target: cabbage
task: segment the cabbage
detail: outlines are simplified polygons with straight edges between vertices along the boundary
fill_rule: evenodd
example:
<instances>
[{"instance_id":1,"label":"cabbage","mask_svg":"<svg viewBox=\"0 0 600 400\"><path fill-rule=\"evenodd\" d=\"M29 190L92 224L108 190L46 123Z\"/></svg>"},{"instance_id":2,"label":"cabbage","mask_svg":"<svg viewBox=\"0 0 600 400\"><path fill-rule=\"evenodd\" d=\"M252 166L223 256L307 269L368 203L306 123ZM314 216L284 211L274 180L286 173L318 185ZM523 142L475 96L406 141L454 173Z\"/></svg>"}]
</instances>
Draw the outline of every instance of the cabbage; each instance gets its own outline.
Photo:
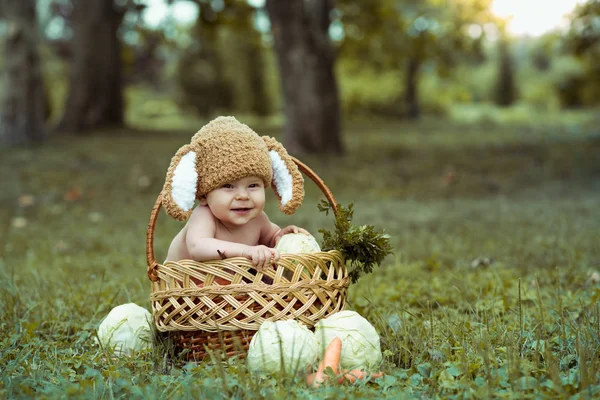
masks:
<instances>
[{"instance_id":1,"label":"cabbage","mask_svg":"<svg viewBox=\"0 0 600 400\"><path fill-rule=\"evenodd\" d=\"M290 233L282 236L277 243L275 247L281 254L290 253L312 253L321 251L320 246L312 235L308 235L301 233ZM291 280L293 276L293 271L286 269L283 273L283 275L286 279ZM302 275L310 276L308 269L304 268L304 274Z\"/></svg>"},{"instance_id":2,"label":"cabbage","mask_svg":"<svg viewBox=\"0 0 600 400\"><path fill-rule=\"evenodd\" d=\"M97 334L100 344L106 348L113 348L117 355L129 355L136 351L148 349L152 346L152 330L150 324L152 317L148 310L133 303L129 303L120 305L112 309L102 321L99 326Z\"/></svg>"},{"instance_id":3,"label":"cabbage","mask_svg":"<svg viewBox=\"0 0 600 400\"><path fill-rule=\"evenodd\" d=\"M284 370L293 373L303 369L315 362L318 355L318 344L314 335L306 326L294 320L276 321L277 322L266 321L262 323L259 329L252 339L248 349L247 360L249 369L255 372L271 374Z\"/></svg>"},{"instance_id":4,"label":"cabbage","mask_svg":"<svg viewBox=\"0 0 600 400\"><path fill-rule=\"evenodd\" d=\"M312 253L321 251L320 246L312 235L308 235L301 233L290 233L282 236L277 243L275 247L281 254L290 253Z\"/></svg>"},{"instance_id":5,"label":"cabbage","mask_svg":"<svg viewBox=\"0 0 600 400\"><path fill-rule=\"evenodd\" d=\"M381 362L382 356L380 345L380 338L374 327L364 318L354 311L341 311L317 322L315 326L315 335L319 344L321 354L323 354L328 344L332 341L334 337L339 337L342 342L342 349L340 361L340 365L341 369L355 370L354 369L376 370Z\"/></svg>"}]
</instances>

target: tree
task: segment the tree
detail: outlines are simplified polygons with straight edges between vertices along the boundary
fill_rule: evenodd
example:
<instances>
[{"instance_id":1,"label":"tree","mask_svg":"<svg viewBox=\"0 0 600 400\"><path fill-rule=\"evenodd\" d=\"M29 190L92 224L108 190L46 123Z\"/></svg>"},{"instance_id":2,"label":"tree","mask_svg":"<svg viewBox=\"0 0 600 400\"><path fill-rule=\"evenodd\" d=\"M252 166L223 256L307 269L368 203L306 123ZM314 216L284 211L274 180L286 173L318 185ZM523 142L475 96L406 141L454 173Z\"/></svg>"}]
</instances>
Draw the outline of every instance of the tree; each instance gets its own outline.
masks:
<instances>
[{"instance_id":1,"label":"tree","mask_svg":"<svg viewBox=\"0 0 600 400\"><path fill-rule=\"evenodd\" d=\"M293 153L330 153L339 154L344 151L341 134L339 98L337 83L334 71L335 55L328 36L331 12L333 7L332 0L266 0L266 7L271 23L271 30L278 62L284 101L284 111L286 119L284 130L284 144Z\"/></svg>"},{"instance_id":2,"label":"tree","mask_svg":"<svg viewBox=\"0 0 600 400\"><path fill-rule=\"evenodd\" d=\"M581 77L572 77L559 88L559 93L564 105L568 106L595 105L600 103L600 59L600 15L600 0L589 0L578 5L572 15L570 29L564 40L563 46L566 53L576 56L584 66L584 72Z\"/></svg>"},{"instance_id":3,"label":"tree","mask_svg":"<svg viewBox=\"0 0 600 400\"><path fill-rule=\"evenodd\" d=\"M245 65L244 72L248 83L248 87L250 94L249 98L250 102L249 106L249 110L253 113L259 116L265 116L269 114L271 110L270 100L267 91L267 86L265 78L265 66L263 41L261 34L254 26L254 20L258 10L245 2L236 2L234 7L229 7L227 10L229 15L226 22L226 26L233 34L237 44L236 49L239 53Z\"/></svg>"},{"instance_id":4,"label":"tree","mask_svg":"<svg viewBox=\"0 0 600 400\"><path fill-rule=\"evenodd\" d=\"M38 33L35 6L35 0L22 0L18 1L0 0L0 9L8 21L7 32L5 44L6 82L2 104L2 112L0 116L0 144L12 145L39 142L43 141L46 137L45 120L45 101L43 81L40 59L37 48L38 40Z\"/></svg>"},{"instance_id":5,"label":"tree","mask_svg":"<svg viewBox=\"0 0 600 400\"><path fill-rule=\"evenodd\" d=\"M498 106L505 107L511 106L517 98L517 93L515 81L515 75L513 61L510 52L508 40L503 37L498 41L498 57L499 63L498 74L494 94L494 98L495 102Z\"/></svg>"},{"instance_id":6,"label":"tree","mask_svg":"<svg viewBox=\"0 0 600 400\"><path fill-rule=\"evenodd\" d=\"M224 11L233 5L228 3L223 5L223 10L216 11L209 0L191 0L199 7L199 14L192 30L193 43L184 50L178 62L176 76L178 87L181 92L182 102L191 105L199 115L207 117L216 111L232 108L233 99L231 86L225 78L223 62L219 50L219 30L224 22Z\"/></svg>"},{"instance_id":7,"label":"tree","mask_svg":"<svg viewBox=\"0 0 600 400\"><path fill-rule=\"evenodd\" d=\"M117 32L125 10L117 8L113 0L73 0L73 34L70 87L63 117L58 130L74 132L84 132L89 129L107 126L118 126L123 124L123 100L121 74L121 47Z\"/></svg>"},{"instance_id":8,"label":"tree","mask_svg":"<svg viewBox=\"0 0 600 400\"><path fill-rule=\"evenodd\" d=\"M481 44L483 29L478 37L469 32L469 27L480 26L494 19L489 11L489 0L458 0L451 2L442 2L438 0L340 0L338 8L346 34L342 42L341 50L344 55L361 60L365 60L379 68L396 69L403 74L404 85L402 103L398 107L407 118L418 118L420 114L418 83L422 67L428 62L436 66L439 72L445 74L462 59L472 59L479 63L483 57Z\"/></svg>"}]
</instances>

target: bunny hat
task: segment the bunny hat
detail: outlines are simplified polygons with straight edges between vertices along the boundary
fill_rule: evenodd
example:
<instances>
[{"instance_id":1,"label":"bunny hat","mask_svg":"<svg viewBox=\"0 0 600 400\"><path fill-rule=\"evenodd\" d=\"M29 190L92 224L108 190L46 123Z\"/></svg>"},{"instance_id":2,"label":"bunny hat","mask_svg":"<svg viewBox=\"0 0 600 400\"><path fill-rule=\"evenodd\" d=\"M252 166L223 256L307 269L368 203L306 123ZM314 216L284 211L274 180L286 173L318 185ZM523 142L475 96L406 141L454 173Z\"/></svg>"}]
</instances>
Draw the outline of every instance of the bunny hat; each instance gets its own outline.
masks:
<instances>
[{"instance_id":1,"label":"bunny hat","mask_svg":"<svg viewBox=\"0 0 600 400\"><path fill-rule=\"evenodd\" d=\"M292 158L278 141L268 136L261 137L246 125L239 122L233 117L218 117L201 128L192 138L190 142L179 149L171 161L162 192L162 203L168 215L180 221L186 220L192 213L195 200L224 184L249 176L259 176L267 187L272 187L279 202L279 207L285 214L293 214L301 204L304 196L303 178Z\"/></svg>"}]
</instances>

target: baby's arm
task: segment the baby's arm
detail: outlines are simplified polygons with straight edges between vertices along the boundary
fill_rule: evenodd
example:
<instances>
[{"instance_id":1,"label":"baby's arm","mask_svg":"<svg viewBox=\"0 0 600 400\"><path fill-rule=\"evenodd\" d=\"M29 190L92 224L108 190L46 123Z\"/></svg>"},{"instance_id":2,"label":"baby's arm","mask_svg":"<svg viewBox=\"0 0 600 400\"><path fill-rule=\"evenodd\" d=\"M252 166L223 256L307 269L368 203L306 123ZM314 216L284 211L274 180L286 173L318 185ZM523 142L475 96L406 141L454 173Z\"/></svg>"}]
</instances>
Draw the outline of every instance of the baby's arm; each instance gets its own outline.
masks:
<instances>
[{"instance_id":1,"label":"baby's arm","mask_svg":"<svg viewBox=\"0 0 600 400\"><path fill-rule=\"evenodd\" d=\"M188 230L186 236L186 243L187 249L191 258L197 261L202 261L234 257L244 257L250 259L255 267L259 271L277 261L278 257L278 252L261 245L255 246L249 246L244 244L221 240L215 238L216 232L216 226L214 218L208 208L204 207L198 207L193 212L188 223Z\"/></svg>"},{"instance_id":2,"label":"baby's arm","mask_svg":"<svg viewBox=\"0 0 600 400\"><path fill-rule=\"evenodd\" d=\"M277 225L271 222L266 215L264 215L266 222L263 229L261 233L261 239L264 237L264 242L261 240L261 243L264 243L270 247L274 247L282 236L288 233L302 233L310 236L310 233L304 229L293 225L289 225L282 229Z\"/></svg>"},{"instance_id":3,"label":"baby's arm","mask_svg":"<svg viewBox=\"0 0 600 400\"><path fill-rule=\"evenodd\" d=\"M247 257L250 246L243 244L216 239L216 225L213 216L208 208L200 206L195 209L192 214L188 223L188 227L186 237L186 244L189 255L193 260L200 261L219 259L223 257Z\"/></svg>"}]
</instances>

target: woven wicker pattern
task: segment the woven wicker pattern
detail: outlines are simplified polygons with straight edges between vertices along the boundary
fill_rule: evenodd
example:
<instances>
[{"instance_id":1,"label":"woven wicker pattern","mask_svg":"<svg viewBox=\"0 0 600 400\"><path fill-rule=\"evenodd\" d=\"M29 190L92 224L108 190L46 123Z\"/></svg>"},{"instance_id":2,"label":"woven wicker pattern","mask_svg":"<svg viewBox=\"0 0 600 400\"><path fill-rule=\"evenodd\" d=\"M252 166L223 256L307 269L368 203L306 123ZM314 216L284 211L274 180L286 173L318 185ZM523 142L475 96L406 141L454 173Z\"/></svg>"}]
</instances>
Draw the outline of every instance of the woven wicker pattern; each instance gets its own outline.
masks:
<instances>
[{"instance_id":1,"label":"woven wicker pattern","mask_svg":"<svg viewBox=\"0 0 600 400\"><path fill-rule=\"evenodd\" d=\"M212 332L234 330L257 330L265 320L297 319L311 328L322 318L339 311L343 308L348 279L343 260L338 250L311 254L289 254L283 255L277 269L254 274L250 261L244 258L236 258L204 263L190 261L170 262L157 267L158 281L154 282L151 298L156 325L159 331L188 331L203 330ZM213 284L216 276L231 283L227 285ZM283 276L286 270L292 271L290 281ZM197 287L196 282L202 282L204 287ZM264 283L265 277L269 283L272 279L272 284Z\"/></svg>"},{"instance_id":2,"label":"woven wicker pattern","mask_svg":"<svg viewBox=\"0 0 600 400\"><path fill-rule=\"evenodd\" d=\"M246 354L252 338L257 331L245 330L240 331L209 332L199 331L193 331L189 332L185 331L174 332L168 333L176 345L176 350L180 353L185 353L185 358L189 361L201 361L208 356L207 350L212 352L218 357L224 357L228 358L233 356L244 357Z\"/></svg>"},{"instance_id":3,"label":"woven wicker pattern","mask_svg":"<svg viewBox=\"0 0 600 400\"><path fill-rule=\"evenodd\" d=\"M239 257L203 262L184 260L159 264L154 257L153 243L155 224L162 202L159 195L152 212L147 234L146 247L149 280L153 281L151 299L155 325L160 332L166 332L173 340L177 351L188 351L187 360L201 360L207 355L206 350L222 351L226 356L239 355L244 356L253 335L265 320L277 320L296 319L312 328L319 320L344 309L349 281L344 259L338 250L306 254L283 254L276 268L257 273L248 259ZM330 191L315 173L299 161L294 159L300 170L313 180L332 204L336 204Z\"/></svg>"}]
</instances>

